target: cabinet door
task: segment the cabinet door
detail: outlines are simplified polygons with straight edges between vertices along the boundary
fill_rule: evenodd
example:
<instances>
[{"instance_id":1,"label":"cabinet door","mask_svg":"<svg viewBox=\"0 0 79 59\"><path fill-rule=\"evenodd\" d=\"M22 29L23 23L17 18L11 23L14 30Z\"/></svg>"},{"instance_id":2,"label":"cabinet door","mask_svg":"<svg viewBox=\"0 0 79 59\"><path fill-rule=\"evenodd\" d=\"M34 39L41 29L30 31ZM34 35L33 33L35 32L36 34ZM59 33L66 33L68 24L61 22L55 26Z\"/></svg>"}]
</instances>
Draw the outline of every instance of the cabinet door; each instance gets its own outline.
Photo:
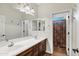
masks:
<instances>
[{"instance_id":1,"label":"cabinet door","mask_svg":"<svg viewBox=\"0 0 79 59\"><path fill-rule=\"evenodd\" d=\"M44 49L42 50L46 50L46 40L44 40L43 42L42 40L43 47Z\"/></svg>"},{"instance_id":2,"label":"cabinet door","mask_svg":"<svg viewBox=\"0 0 79 59\"><path fill-rule=\"evenodd\" d=\"M34 56L38 56L38 52L39 54L38 49L38 44L34 46L34 50L33 53L34 51Z\"/></svg>"},{"instance_id":3,"label":"cabinet door","mask_svg":"<svg viewBox=\"0 0 79 59\"><path fill-rule=\"evenodd\" d=\"M45 54L46 48L46 40L45 40L39 43L39 56L43 56Z\"/></svg>"},{"instance_id":4,"label":"cabinet door","mask_svg":"<svg viewBox=\"0 0 79 59\"><path fill-rule=\"evenodd\" d=\"M26 50L16 56L33 56L33 48L34 47L30 48L27 50Z\"/></svg>"},{"instance_id":5,"label":"cabinet door","mask_svg":"<svg viewBox=\"0 0 79 59\"><path fill-rule=\"evenodd\" d=\"M39 50L38 48L39 52L39 56L42 56L43 51L42 53L43 49L43 45L41 41L39 44L39 48L38 46Z\"/></svg>"},{"instance_id":6,"label":"cabinet door","mask_svg":"<svg viewBox=\"0 0 79 59\"><path fill-rule=\"evenodd\" d=\"M44 55L46 51L46 40L42 41L42 54Z\"/></svg>"}]
</instances>

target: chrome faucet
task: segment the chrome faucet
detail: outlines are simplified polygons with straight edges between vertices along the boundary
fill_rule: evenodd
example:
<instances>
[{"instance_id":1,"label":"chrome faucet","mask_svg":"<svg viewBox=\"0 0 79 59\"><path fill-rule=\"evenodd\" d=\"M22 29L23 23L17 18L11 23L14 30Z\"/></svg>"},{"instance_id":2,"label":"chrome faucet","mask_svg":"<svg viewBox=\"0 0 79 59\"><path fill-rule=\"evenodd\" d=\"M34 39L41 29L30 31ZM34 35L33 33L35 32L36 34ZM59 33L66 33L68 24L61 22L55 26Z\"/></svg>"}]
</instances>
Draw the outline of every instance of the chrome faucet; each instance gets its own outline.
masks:
<instances>
[{"instance_id":1,"label":"chrome faucet","mask_svg":"<svg viewBox=\"0 0 79 59\"><path fill-rule=\"evenodd\" d=\"M7 39L5 39L6 35L4 34L3 33L2 38L3 36L6 42L10 42L10 45L9 43L8 47L12 47L14 44L14 42L10 41Z\"/></svg>"},{"instance_id":2,"label":"chrome faucet","mask_svg":"<svg viewBox=\"0 0 79 59\"><path fill-rule=\"evenodd\" d=\"M13 42L9 41L11 43L7 46L10 47L11 47L15 44Z\"/></svg>"}]
</instances>

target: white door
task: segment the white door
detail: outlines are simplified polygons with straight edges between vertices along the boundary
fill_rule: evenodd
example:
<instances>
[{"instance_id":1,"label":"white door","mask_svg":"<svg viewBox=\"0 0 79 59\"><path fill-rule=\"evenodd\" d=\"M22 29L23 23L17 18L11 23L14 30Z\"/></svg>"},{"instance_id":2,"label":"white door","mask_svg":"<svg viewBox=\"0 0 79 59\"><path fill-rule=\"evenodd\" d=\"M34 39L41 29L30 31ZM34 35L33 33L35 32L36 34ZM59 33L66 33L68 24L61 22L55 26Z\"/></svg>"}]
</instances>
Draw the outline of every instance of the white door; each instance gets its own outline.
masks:
<instances>
[{"instance_id":1,"label":"white door","mask_svg":"<svg viewBox=\"0 0 79 59\"><path fill-rule=\"evenodd\" d=\"M53 17L64 17L66 20L66 51L67 55L71 55L72 47L71 42L72 42L71 38L72 40L72 25L71 16L71 12L69 11L67 12L61 12L54 14L53 13ZM69 18L68 19L68 17L69 17Z\"/></svg>"},{"instance_id":2,"label":"white door","mask_svg":"<svg viewBox=\"0 0 79 59\"><path fill-rule=\"evenodd\" d=\"M71 56L72 55L72 51L73 41L72 43L73 39L73 26L72 19L73 21L72 16L72 11L71 9L68 13L67 17L66 18L66 25L67 23L66 28L67 32L66 33L66 37L67 38L66 41L67 39L66 43L67 41L66 45L67 43L66 47L67 45L66 52L67 50L67 55Z\"/></svg>"}]
</instances>

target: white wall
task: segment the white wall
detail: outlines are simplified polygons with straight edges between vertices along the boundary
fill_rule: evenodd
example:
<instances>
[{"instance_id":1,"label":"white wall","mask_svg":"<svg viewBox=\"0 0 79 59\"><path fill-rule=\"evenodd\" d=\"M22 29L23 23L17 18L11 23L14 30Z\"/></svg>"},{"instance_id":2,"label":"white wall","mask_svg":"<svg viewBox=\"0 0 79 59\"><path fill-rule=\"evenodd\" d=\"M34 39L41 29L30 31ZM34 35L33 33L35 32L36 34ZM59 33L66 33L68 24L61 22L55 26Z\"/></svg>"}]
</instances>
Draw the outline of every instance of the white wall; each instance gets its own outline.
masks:
<instances>
[{"instance_id":1,"label":"white wall","mask_svg":"<svg viewBox=\"0 0 79 59\"><path fill-rule=\"evenodd\" d=\"M30 21L31 26L29 28L30 33L29 31L30 36L37 36L37 38L44 37L48 38L47 39L47 43L46 48L47 46L46 51L46 52L51 53L53 52L53 48L52 41L53 43L52 38L52 33L53 35L52 31L53 33L52 28L52 20L49 20L51 19L44 17L46 18L42 18L32 19L35 20L41 20L45 21L45 31L33 31L32 28L32 23ZM31 29L30 30L30 28L31 28Z\"/></svg>"},{"instance_id":2,"label":"white wall","mask_svg":"<svg viewBox=\"0 0 79 59\"><path fill-rule=\"evenodd\" d=\"M40 4L37 5L39 5L38 8L38 17L41 18L39 17L45 18L49 18L48 20L50 21L48 21L47 25L48 23L49 26L45 29L49 30L47 32L49 43L48 41L47 50L48 53L52 53L53 49L53 37L51 36L53 36L52 32L53 32L52 26L52 22L53 21L49 20L50 18L53 18L52 17L52 13L62 12L63 11L73 9L75 6L75 4L58 4L60 3L56 4L47 3L47 4L42 3L44 4L40 3ZM50 28L49 29L49 27L50 27ZM47 20L46 20L46 21L47 21Z\"/></svg>"},{"instance_id":3,"label":"white wall","mask_svg":"<svg viewBox=\"0 0 79 59\"><path fill-rule=\"evenodd\" d=\"M74 5L76 4L72 4L60 3L45 3L47 4L42 3L44 4L40 3L38 9L38 17L46 17L51 18L52 17L52 13L55 13L56 11L56 13L64 10L68 10L76 6Z\"/></svg>"},{"instance_id":4,"label":"white wall","mask_svg":"<svg viewBox=\"0 0 79 59\"><path fill-rule=\"evenodd\" d=\"M77 36L74 38L77 40L74 40L75 44L76 47L74 47L79 49L79 4L76 4L76 6L74 12L74 19L73 23L75 23L75 24L74 28L76 29L74 29L76 33L73 33Z\"/></svg>"}]
</instances>

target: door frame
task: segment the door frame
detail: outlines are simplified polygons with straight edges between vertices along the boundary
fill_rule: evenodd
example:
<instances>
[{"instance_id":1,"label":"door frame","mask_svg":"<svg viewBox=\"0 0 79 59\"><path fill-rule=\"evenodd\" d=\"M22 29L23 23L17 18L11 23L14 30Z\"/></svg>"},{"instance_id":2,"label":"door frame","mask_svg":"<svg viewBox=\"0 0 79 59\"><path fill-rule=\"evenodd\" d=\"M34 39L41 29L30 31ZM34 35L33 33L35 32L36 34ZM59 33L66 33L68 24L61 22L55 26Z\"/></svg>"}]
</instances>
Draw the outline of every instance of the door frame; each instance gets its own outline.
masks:
<instances>
[{"instance_id":1,"label":"door frame","mask_svg":"<svg viewBox=\"0 0 79 59\"><path fill-rule=\"evenodd\" d=\"M69 16L68 21L66 20L66 51L67 51L67 55L71 56L72 55L73 26L72 26L73 22L72 22L72 15L73 15L72 9L69 10L64 10L59 12L52 13L52 16L57 14L68 13L68 16ZM68 34L68 32L70 33ZM53 27L53 24L52 24ZM68 24L68 27L67 27ZM53 22L53 21L52 21ZM68 23L67 23L68 22ZM53 49L54 49L54 48Z\"/></svg>"}]
</instances>

